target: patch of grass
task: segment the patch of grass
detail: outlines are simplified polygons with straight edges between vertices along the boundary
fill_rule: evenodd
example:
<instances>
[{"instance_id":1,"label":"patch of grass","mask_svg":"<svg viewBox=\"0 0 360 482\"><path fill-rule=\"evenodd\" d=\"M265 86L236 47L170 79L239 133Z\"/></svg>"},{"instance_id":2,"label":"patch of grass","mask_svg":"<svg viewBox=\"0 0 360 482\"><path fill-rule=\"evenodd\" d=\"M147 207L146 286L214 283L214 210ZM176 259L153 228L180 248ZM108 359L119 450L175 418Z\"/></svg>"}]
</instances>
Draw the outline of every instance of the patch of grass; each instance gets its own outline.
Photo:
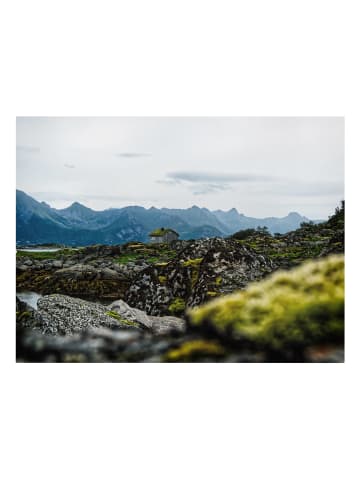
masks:
<instances>
[{"instance_id":1,"label":"patch of grass","mask_svg":"<svg viewBox=\"0 0 360 482\"><path fill-rule=\"evenodd\" d=\"M158 245L160 246L153 245L149 246L141 244L132 244L127 246L125 252L119 257L115 260L120 264L126 264L130 262L134 262L138 260L143 260L150 264L155 264L158 266L166 266L169 260L176 256L176 252L169 249L167 245Z\"/></svg>"},{"instance_id":2,"label":"patch of grass","mask_svg":"<svg viewBox=\"0 0 360 482\"><path fill-rule=\"evenodd\" d=\"M116 261L120 264L125 264L138 260L138 259L143 257L144 256L139 253L128 253L120 256Z\"/></svg>"}]
</instances>

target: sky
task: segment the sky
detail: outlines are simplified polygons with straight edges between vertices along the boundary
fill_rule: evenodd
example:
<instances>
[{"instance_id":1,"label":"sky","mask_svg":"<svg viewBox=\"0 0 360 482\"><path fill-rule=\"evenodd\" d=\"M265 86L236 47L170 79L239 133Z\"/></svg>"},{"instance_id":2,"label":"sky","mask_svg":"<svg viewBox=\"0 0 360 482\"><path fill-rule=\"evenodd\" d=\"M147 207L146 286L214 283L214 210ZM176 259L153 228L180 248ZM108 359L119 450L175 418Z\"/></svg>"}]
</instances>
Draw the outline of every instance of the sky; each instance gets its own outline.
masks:
<instances>
[{"instance_id":1,"label":"sky","mask_svg":"<svg viewBox=\"0 0 360 482\"><path fill-rule=\"evenodd\" d=\"M40 201L44 201L57 208L63 208L77 201L96 210L134 205L176 208L186 208L195 205L213 210L235 208L241 213L253 217L284 216L293 210L312 219L326 219L344 197L344 119L339 117L26 117L17 117L17 187Z\"/></svg>"}]
</instances>

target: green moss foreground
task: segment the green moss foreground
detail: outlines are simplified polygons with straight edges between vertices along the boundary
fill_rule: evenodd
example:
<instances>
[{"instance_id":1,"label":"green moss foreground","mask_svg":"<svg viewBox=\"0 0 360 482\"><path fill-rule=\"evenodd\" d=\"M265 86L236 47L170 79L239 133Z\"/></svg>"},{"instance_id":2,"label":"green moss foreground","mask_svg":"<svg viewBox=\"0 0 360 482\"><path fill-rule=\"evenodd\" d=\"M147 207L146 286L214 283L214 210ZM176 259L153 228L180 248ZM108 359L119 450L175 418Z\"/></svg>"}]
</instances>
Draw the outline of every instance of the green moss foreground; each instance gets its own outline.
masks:
<instances>
[{"instance_id":1,"label":"green moss foreground","mask_svg":"<svg viewBox=\"0 0 360 482\"><path fill-rule=\"evenodd\" d=\"M234 341L247 340L274 350L281 350L289 346L307 346L314 343L343 342L344 332L344 255L336 255L316 261L309 261L290 271L280 271L263 281L251 285L244 291L220 298L188 312L188 318L190 325L207 329Z\"/></svg>"}]
</instances>

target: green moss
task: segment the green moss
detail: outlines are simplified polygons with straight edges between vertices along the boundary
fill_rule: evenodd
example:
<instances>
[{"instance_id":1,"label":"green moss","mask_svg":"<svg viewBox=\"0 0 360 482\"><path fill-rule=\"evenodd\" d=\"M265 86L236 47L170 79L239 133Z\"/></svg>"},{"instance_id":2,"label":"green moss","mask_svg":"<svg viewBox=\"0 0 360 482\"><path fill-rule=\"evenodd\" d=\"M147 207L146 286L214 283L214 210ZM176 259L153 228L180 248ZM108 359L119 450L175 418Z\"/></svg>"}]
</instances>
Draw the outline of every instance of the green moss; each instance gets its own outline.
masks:
<instances>
[{"instance_id":1,"label":"green moss","mask_svg":"<svg viewBox=\"0 0 360 482\"><path fill-rule=\"evenodd\" d=\"M160 275L159 274L158 279L161 284L165 284L167 280L167 277L162 275Z\"/></svg>"},{"instance_id":2,"label":"green moss","mask_svg":"<svg viewBox=\"0 0 360 482\"><path fill-rule=\"evenodd\" d=\"M116 312L112 311L107 311L106 314L107 315L115 319L121 323L122 324L128 325L130 326L139 327L139 323L124 318Z\"/></svg>"},{"instance_id":3,"label":"green moss","mask_svg":"<svg viewBox=\"0 0 360 482\"><path fill-rule=\"evenodd\" d=\"M183 343L178 347L167 352L164 357L164 361L171 362L184 362L203 357L209 356L213 357L225 355L225 350L219 343L215 341L203 340L192 340Z\"/></svg>"},{"instance_id":4,"label":"green moss","mask_svg":"<svg viewBox=\"0 0 360 482\"><path fill-rule=\"evenodd\" d=\"M185 309L186 305L185 304L185 300L181 298L175 298L171 303L168 308L168 311L172 314L177 314L182 313Z\"/></svg>"},{"instance_id":5,"label":"green moss","mask_svg":"<svg viewBox=\"0 0 360 482\"><path fill-rule=\"evenodd\" d=\"M277 272L266 280L251 284L247 290L223 297L197 308L190 310L189 315L190 324L197 326L209 326L220 335L229 336L233 339L246 339L274 349L282 349L289 345L299 345L303 346L317 342L342 341L344 334L344 258L341 254L316 261L309 261L298 267L286 272Z\"/></svg>"},{"instance_id":6,"label":"green moss","mask_svg":"<svg viewBox=\"0 0 360 482\"><path fill-rule=\"evenodd\" d=\"M217 277L215 280L215 284L216 286L220 286L222 284L222 280L223 281L221 276Z\"/></svg>"},{"instance_id":7,"label":"green moss","mask_svg":"<svg viewBox=\"0 0 360 482\"><path fill-rule=\"evenodd\" d=\"M208 297L215 297L219 295L219 293L214 291L207 291L207 293L206 293Z\"/></svg>"},{"instance_id":8,"label":"green moss","mask_svg":"<svg viewBox=\"0 0 360 482\"><path fill-rule=\"evenodd\" d=\"M185 260L182 264L183 267L198 267L201 263L203 260L203 258L193 258L195 259L190 259L186 261Z\"/></svg>"},{"instance_id":9,"label":"green moss","mask_svg":"<svg viewBox=\"0 0 360 482\"><path fill-rule=\"evenodd\" d=\"M198 280L199 276L199 270L197 269L192 269L191 274L191 288L193 289L195 286Z\"/></svg>"}]
</instances>

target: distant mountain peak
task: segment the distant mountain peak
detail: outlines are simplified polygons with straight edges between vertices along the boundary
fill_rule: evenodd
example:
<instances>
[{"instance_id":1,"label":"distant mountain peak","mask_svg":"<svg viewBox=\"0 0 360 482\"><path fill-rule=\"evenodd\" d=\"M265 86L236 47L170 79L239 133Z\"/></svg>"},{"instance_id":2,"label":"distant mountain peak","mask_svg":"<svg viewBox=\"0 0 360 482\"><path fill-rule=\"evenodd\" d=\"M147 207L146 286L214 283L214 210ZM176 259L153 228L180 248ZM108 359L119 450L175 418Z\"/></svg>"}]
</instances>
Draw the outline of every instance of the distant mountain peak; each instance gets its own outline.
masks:
<instances>
[{"instance_id":1,"label":"distant mountain peak","mask_svg":"<svg viewBox=\"0 0 360 482\"><path fill-rule=\"evenodd\" d=\"M68 211L66 212L77 211L84 211L88 212L92 211L92 209L87 207L84 205L76 201L66 208L65 208L61 211Z\"/></svg>"}]
</instances>

